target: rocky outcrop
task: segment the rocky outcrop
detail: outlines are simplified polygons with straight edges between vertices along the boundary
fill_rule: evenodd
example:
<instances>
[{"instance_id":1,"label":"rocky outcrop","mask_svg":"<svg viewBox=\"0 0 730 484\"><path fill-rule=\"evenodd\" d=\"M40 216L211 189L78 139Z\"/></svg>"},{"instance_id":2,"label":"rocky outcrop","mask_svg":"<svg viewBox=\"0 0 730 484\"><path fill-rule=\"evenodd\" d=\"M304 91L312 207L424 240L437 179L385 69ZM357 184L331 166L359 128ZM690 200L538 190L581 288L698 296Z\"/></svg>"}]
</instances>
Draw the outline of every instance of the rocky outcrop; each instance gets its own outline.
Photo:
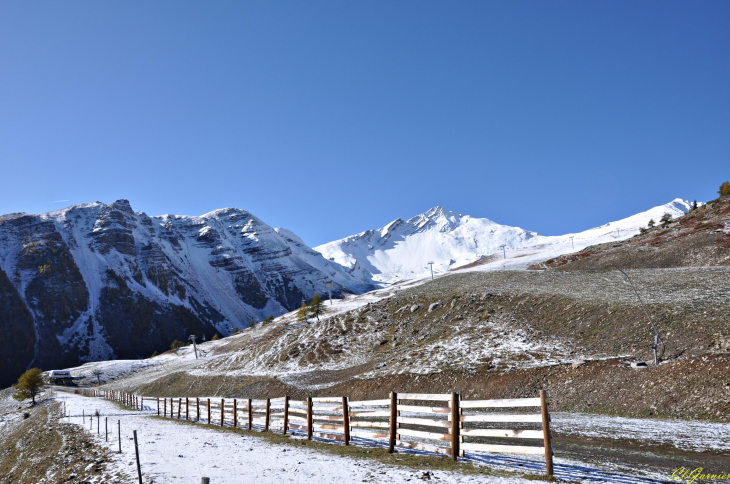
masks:
<instances>
[{"instance_id":1,"label":"rocky outcrop","mask_svg":"<svg viewBox=\"0 0 730 484\"><path fill-rule=\"evenodd\" d=\"M108 205L100 203L77 205L60 211L35 215L16 213L0 217L0 325L12 338L13 345L0 344L0 359L10 366L10 381L31 364L47 369L70 366L96 359L148 357L152 352L167 350L174 339L186 340L190 334L211 338L216 333L223 335L256 321L294 309L329 284L334 296L344 289L357 293L370 289L334 262L328 261L286 229L274 229L245 210L226 208L198 217L168 215L153 217L134 211L126 199Z\"/></svg>"}]
</instances>

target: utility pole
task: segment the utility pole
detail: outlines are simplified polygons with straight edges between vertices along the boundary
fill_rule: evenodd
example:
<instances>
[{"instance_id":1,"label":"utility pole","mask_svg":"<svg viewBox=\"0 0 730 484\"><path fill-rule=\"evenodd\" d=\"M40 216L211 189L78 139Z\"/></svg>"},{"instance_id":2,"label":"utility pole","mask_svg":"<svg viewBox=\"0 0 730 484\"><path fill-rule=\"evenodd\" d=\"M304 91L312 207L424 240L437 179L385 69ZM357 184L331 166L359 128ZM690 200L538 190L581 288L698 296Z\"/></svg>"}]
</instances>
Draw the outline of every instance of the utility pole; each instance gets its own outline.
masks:
<instances>
[{"instance_id":1,"label":"utility pole","mask_svg":"<svg viewBox=\"0 0 730 484\"><path fill-rule=\"evenodd\" d=\"M190 335L189 340L192 341L194 348L195 356L197 360L198 358L196 342L196 336L194 335Z\"/></svg>"},{"instance_id":2,"label":"utility pole","mask_svg":"<svg viewBox=\"0 0 730 484\"><path fill-rule=\"evenodd\" d=\"M573 242L574 236L570 236L572 248L574 249L574 244Z\"/></svg>"},{"instance_id":3,"label":"utility pole","mask_svg":"<svg viewBox=\"0 0 730 484\"><path fill-rule=\"evenodd\" d=\"M503 245L498 246L503 249L503 258L506 259L506 245L503 244Z\"/></svg>"},{"instance_id":4,"label":"utility pole","mask_svg":"<svg viewBox=\"0 0 730 484\"><path fill-rule=\"evenodd\" d=\"M427 262L428 266L429 264L431 269L432 280L434 279L433 270L433 266L434 262L432 261Z\"/></svg>"}]
</instances>

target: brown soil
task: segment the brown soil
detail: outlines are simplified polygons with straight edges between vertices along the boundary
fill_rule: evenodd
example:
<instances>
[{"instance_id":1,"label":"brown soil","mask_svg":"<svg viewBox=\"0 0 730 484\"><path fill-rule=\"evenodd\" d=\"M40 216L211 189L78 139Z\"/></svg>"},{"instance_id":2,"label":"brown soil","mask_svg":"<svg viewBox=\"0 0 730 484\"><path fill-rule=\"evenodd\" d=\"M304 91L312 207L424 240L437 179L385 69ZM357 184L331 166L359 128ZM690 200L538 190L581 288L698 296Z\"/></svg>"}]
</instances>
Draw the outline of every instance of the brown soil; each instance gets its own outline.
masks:
<instances>
[{"instance_id":1,"label":"brown soil","mask_svg":"<svg viewBox=\"0 0 730 484\"><path fill-rule=\"evenodd\" d=\"M665 226L658 224L644 233L624 241L591 246L579 253L562 256L534 265L530 269L585 270L609 270L616 266L624 268L660 268L681 267L726 266L730 265L730 195L712 201Z\"/></svg>"},{"instance_id":2,"label":"brown soil","mask_svg":"<svg viewBox=\"0 0 730 484\"><path fill-rule=\"evenodd\" d=\"M294 381L287 383L277 379L263 379L254 377L238 378L217 376L195 377L185 373L177 373L132 390L145 395L167 397L218 396L228 398L271 398L286 395L299 400L306 396L347 396L352 399L386 399L390 391L405 392L442 393L459 392L463 399L519 398L535 396L541 388L548 391L552 410L640 417L664 417L700 419L711 421L730 421L730 356L708 356L704 357L685 357L644 369L632 369L624 361L617 359L590 361L581 366L564 365L500 372L494 371L470 373L447 371L425 375L406 374L385 376L371 379L351 378L323 389L309 390Z\"/></svg>"}]
</instances>

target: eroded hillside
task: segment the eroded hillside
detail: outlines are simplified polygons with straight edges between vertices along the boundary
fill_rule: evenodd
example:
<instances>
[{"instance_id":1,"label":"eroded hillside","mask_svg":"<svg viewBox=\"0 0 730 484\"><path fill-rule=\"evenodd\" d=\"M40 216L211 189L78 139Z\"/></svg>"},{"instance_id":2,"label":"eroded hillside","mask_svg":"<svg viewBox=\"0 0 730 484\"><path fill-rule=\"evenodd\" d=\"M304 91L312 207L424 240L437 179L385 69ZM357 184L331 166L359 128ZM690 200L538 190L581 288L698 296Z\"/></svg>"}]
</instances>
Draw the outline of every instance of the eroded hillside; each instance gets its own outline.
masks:
<instances>
[{"instance_id":1,"label":"eroded hillside","mask_svg":"<svg viewBox=\"0 0 730 484\"><path fill-rule=\"evenodd\" d=\"M165 364L113 383L111 387L132 388L151 395L210 395L259 397L273 391L291 394L345 392L350 396L383 398L388 389L429 391L430 387L446 391L451 387L475 397L520 396L543 386L558 392L554 401L565 408L636 414L647 411L682 416L727 417L730 388L721 383L730 373L728 360L730 305L726 296L730 291L730 269L689 268L629 271L666 342L665 363L656 369L630 370L627 362L649 360L654 334L628 283L620 273L505 271L457 274L412 287L383 291L339 303L320 322L299 323L291 313L268 325L248 330L201 348L208 355L196 361L189 348L170 356ZM695 383L712 382L699 399L693 396L697 387L674 386L671 398L659 398L644 387L659 376L667 382L690 366L694 368ZM597 401L593 392L603 387L617 389ZM625 406L627 393L635 396L630 407ZM565 382L576 378L576 384L566 387Z\"/></svg>"}]
</instances>

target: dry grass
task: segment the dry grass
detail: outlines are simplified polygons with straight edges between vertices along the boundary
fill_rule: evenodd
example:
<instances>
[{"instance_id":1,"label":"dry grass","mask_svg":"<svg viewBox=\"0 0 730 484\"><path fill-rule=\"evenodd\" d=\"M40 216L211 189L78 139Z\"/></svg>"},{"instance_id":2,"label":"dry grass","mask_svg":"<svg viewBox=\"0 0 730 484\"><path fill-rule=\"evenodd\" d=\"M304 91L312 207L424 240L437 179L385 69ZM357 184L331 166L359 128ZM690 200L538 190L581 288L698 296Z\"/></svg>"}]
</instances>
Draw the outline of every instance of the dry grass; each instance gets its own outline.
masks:
<instances>
[{"instance_id":1,"label":"dry grass","mask_svg":"<svg viewBox=\"0 0 730 484\"><path fill-rule=\"evenodd\" d=\"M56 402L47 402L30 410L30 418L18 420L5 427L0 435L0 475L5 482L16 484L31 484L67 482L99 482L115 484L128 482L128 477L107 470L106 466L111 460L110 451L95 444L87 433L78 426L66 423L60 419L60 404Z\"/></svg>"}]
</instances>

